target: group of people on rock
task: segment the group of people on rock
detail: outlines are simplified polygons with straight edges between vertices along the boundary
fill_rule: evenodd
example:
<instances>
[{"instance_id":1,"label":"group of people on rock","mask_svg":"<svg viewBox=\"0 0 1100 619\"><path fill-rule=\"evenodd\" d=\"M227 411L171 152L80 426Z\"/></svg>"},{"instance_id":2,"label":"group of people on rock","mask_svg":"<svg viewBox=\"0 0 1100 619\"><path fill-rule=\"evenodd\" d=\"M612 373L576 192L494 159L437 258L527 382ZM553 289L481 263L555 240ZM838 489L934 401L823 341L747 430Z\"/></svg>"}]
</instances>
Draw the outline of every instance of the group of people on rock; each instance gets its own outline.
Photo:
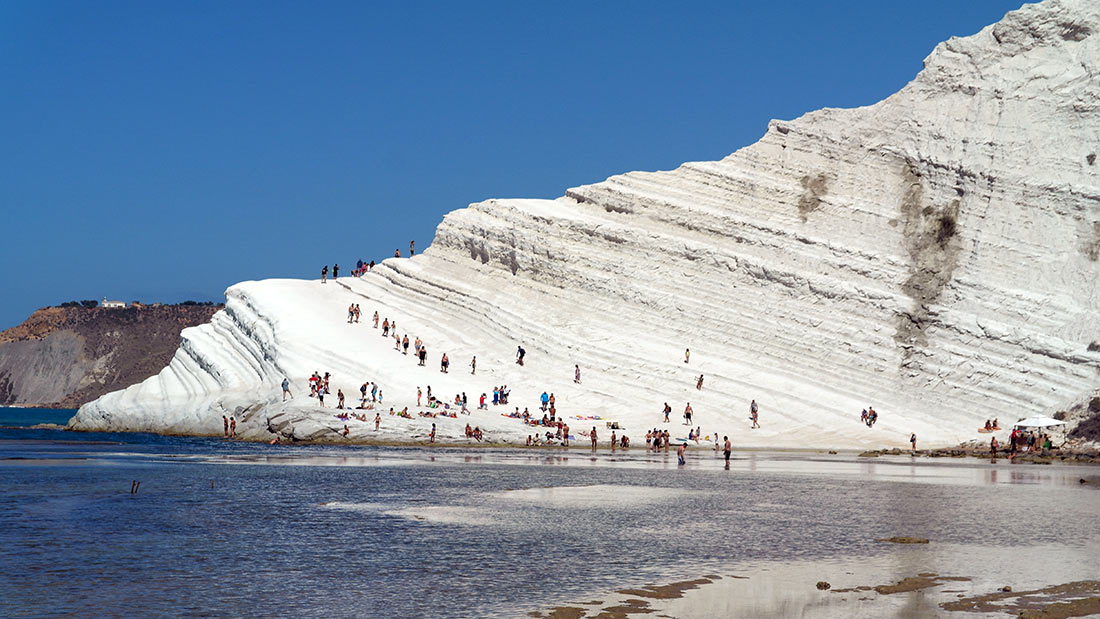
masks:
<instances>
[{"instance_id":1,"label":"group of people on rock","mask_svg":"<svg viewBox=\"0 0 1100 619\"><path fill-rule=\"evenodd\" d=\"M235 417L227 417L223 414L224 438L236 438L236 422Z\"/></svg>"},{"instance_id":2,"label":"group of people on rock","mask_svg":"<svg viewBox=\"0 0 1100 619\"><path fill-rule=\"evenodd\" d=\"M360 311L359 304L354 303L349 305L348 312L348 317L347 321L349 324L354 323L358 323L360 319Z\"/></svg>"},{"instance_id":3,"label":"group of people on rock","mask_svg":"<svg viewBox=\"0 0 1100 619\"><path fill-rule=\"evenodd\" d=\"M465 433L466 438L471 438L480 442L481 442L483 438L483 434L482 430L478 427L471 428L470 423L466 424Z\"/></svg>"},{"instance_id":4,"label":"group of people on rock","mask_svg":"<svg viewBox=\"0 0 1100 619\"><path fill-rule=\"evenodd\" d=\"M357 261L356 268L352 271L352 275L356 277L360 277L368 272L374 268L375 263L372 259L369 263L366 263L361 259Z\"/></svg>"},{"instance_id":5,"label":"group of people on rock","mask_svg":"<svg viewBox=\"0 0 1100 619\"><path fill-rule=\"evenodd\" d=\"M878 418L878 413L870 406L867 408L862 410L861 415L861 422L869 427L873 427Z\"/></svg>"}]
</instances>

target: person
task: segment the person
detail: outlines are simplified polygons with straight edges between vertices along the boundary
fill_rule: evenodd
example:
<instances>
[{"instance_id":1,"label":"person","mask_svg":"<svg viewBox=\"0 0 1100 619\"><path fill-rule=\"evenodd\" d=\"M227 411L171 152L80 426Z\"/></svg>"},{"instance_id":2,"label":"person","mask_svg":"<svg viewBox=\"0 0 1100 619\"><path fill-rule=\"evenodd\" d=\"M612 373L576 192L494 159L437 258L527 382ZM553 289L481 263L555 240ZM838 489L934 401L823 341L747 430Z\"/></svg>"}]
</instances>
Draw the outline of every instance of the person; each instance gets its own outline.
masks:
<instances>
[{"instance_id":1,"label":"person","mask_svg":"<svg viewBox=\"0 0 1100 619\"><path fill-rule=\"evenodd\" d=\"M354 320L355 324L360 322L360 317L361 313L360 306L357 302L354 307Z\"/></svg>"},{"instance_id":2,"label":"person","mask_svg":"<svg viewBox=\"0 0 1100 619\"><path fill-rule=\"evenodd\" d=\"M434 443L435 442L436 432L436 425L434 422L432 425L431 431L429 435L430 443Z\"/></svg>"},{"instance_id":3,"label":"person","mask_svg":"<svg viewBox=\"0 0 1100 619\"><path fill-rule=\"evenodd\" d=\"M338 278L339 265L335 263L334 264L333 269L332 271L334 280Z\"/></svg>"},{"instance_id":4,"label":"person","mask_svg":"<svg viewBox=\"0 0 1100 619\"><path fill-rule=\"evenodd\" d=\"M426 351L426 346L421 346L419 354L420 359L419 360L419 366L424 366L426 363L427 352Z\"/></svg>"},{"instance_id":5,"label":"person","mask_svg":"<svg viewBox=\"0 0 1100 619\"><path fill-rule=\"evenodd\" d=\"M406 333L403 337L402 342L403 354L406 355L409 347L409 339Z\"/></svg>"},{"instance_id":6,"label":"person","mask_svg":"<svg viewBox=\"0 0 1100 619\"><path fill-rule=\"evenodd\" d=\"M678 461L679 466L685 465L685 456L687 444L686 442L680 444L677 451Z\"/></svg>"},{"instance_id":7,"label":"person","mask_svg":"<svg viewBox=\"0 0 1100 619\"><path fill-rule=\"evenodd\" d=\"M868 412L866 408L862 410L861 415L861 423L866 424L867 422Z\"/></svg>"},{"instance_id":8,"label":"person","mask_svg":"<svg viewBox=\"0 0 1100 619\"><path fill-rule=\"evenodd\" d=\"M415 241L411 239L409 246L409 253L410 257L414 255L415 255Z\"/></svg>"},{"instance_id":9,"label":"person","mask_svg":"<svg viewBox=\"0 0 1100 619\"><path fill-rule=\"evenodd\" d=\"M594 425L591 430L590 439L591 441L592 451L596 453L597 443L597 433L596 428Z\"/></svg>"},{"instance_id":10,"label":"person","mask_svg":"<svg viewBox=\"0 0 1100 619\"><path fill-rule=\"evenodd\" d=\"M486 402L487 396L483 391L479 398L479 410L487 410L488 407Z\"/></svg>"},{"instance_id":11,"label":"person","mask_svg":"<svg viewBox=\"0 0 1100 619\"><path fill-rule=\"evenodd\" d=\"M621 448L625 450L629 447L629 441L630 443L628 436L624 434L624 435L621 436L620 440L620 444Z\"/></svg>"},{"instance_id":12,"label":"person","mask_svg":"<svg viewBox=\"0 0 1100 619\"><path fill-rule=\"evenodd\" d=\"M611 438L610 440L612 453L615 453L617 444L616 432L613 430L611 434Z\"/></svg>"},{"instance_id":13,"label":"person","mask_svg":"<svg viewBox=\"0 0 1100 619\"><path fill-rule=\"evenodd\" d=\"M229 421L227 417L223 414L223 421L224 437L227 438L229 437Z\"/></svg>"},{"instance_id":14,"label":"person","mask_svg":"<svg viewBox=\"0 0 1100 619\"><path fill-rule=\"evenodd\" d=\"M470 363L471 371L471 375L475 375L476 374L476 370L477 360L476 355L474 355Z\"/></svg>"},{"instance_id":15,"label":"person","mask_svg":"<svg viewBox=\"0 0 1100 619\"><path fill-rule=\"evenodd\" d=\"M685 425L692 425L692 418L693 410L689 401L685 408L684 413Z\"/></svg>"},{"instance_id":16,"label":"person","mask_svg":"<svg viewBox=\"0 0 1100 619\"><path fill-rule=\"evenodd\" d=\"M378 328L379 318L379 314L377 310L374 312L373 319L373 324L374 328Z\"/></svg>"},{"instance_id":17,"label":"person","mask_svg":"<svg viewBox=\"0 0 1100 619\"><path fill-rule=\"evenodd\" d=\"M343 432L342 433L345 438L348 437L348 436L350 432L349 428L347 424L345 424L343 428Z\"/></svg>"},{"instance_id":18,"label":"person","mask_svg":"<svg viewBox=\"0 0 1100 619\"><path fill-rule=\"evenodd\" d=\"M548 403L549 397L548 393L544 391L540 396L541 406L542 411L546 411L548 407Z\"/></svg>"},{"instance_id":19,"label":"person","mask_svg":"<svg viewBox=\"0 0 1100 619\"><path fill-rule=\"evenodd\" d=\"M727 465L728 466L730 459L732 448L731 442L727 436L723 436L724 444L723 448L724 458Z\"/></svg>"},{"instance_id":20,"label":"person","mask_svg":"<svg viewBox=\"0 0 1100 619\"><path fill-rule=\"evenodd\" d=\"M354 304L349 304L347 319L347 323L350 324L353 322L354 314Z\"/></svg>"},{"instance_id":21,"label":"person","mask_svg":"<svg viewBox=\"0 0 1100 619\"><path fill-rule=\"evenodd\" d=\"M395 252L394 257L396 258L400 258L401 256L399 249L396 249Z\"/></svg>"},{"instance_id":22,"label":"person","mask_svg":"<svg viewBox=\"0 0 1100 619\"><path fill-rule=\"evenodd\" d=\"M569 427L566 423L562 426L563 446L568 447L569 445Z\"/></svg>"},{"instance_id":23,"label":"person","mask_svg":"<svg viewBox=\"0 0 1100 619\"><path fill-rule=\"evenodd\" d=\"M517 353L516 364L523 366L524 364L525 351L522 346L517 346Z\"/></svg>"},{"instance_id":24,"label":"person","mask_svg":"<svg viewBox=\"0 0 1100 619\"><path fill-rule=\"evenodd\" d=\"M689 428L689 432L688 439L689 441L695 439L694 429L693 428Z\"/></svg>"},{"instance_id":25,"label":"person","mask_svg":"<svg viewBox=\"0 0 1100 619\"><path fill-rule=\"evenodd\" d=\"M344 409L345 396L343 395L342 389L338 389L338 398L337 409Z\"/></svg>"},{"instance_id":26,"label":"person","mask_svg":"<svg viewBox=\"0 0 1100 619\"><path fill-rule=\"evenodd\" d=\"M685 364L689 363L690 355L690 349L685 349L685 356L684 360Z\"/></svg>"},{"instance_id":27,"label":"person","mask_svg":"<svg viewBox=\"0 0 1100 619\"><path fill-rule=\"evenodd\" d=\"M915 451L916 450L916 446L917 438L915 433L912 433L910 439L911 444L912 446L912 450Z\"/></svg>"},{"instance_id":28,"label":"person","mask_svg":"<svg viewBox=\"0 0 1100 619\"><path fill-rule=\"evenodd\" d=\"M985 423L984 429L988 431L993 429L992 428L992 424L991 420L987 419Z\"/></svg>"},{"instance_id":29,"label":"person","mask_svg":"<svg viewBox=\"0 0 1100 619\"><path fill-rule=\"evenodd\" d=\"M698 377L696 386L697 390L701 390L703 384L704 378L703 374L699 374L701 375Z\"/></svg>"},{"instance_id":30,"label":"person","mask_svg":"<svg viewBox=\"0 0 1100 619\"><path fill-rule=\"evenodd\" d=\"M995 458L996 456L998 447L999 447L997 439L994 435L990 442L990 453L991 457Z\"/></svg>"},{"instance_id":31,"label":"person","mask_svg":"<svg viewBox=\"0 0 1100 619\"><path fill-rule=\"evenodd\" d=\"M289 379L285 376L282 384L283 401L287 401L286 400L288 396L293 400L293 396L291 392L290 387Z\"/></svg>"},{"instance_id":32,"label":"person","mask_svg":"<svg viewBox=\"0 0 1100 619\"><path fill-rule=\"evenodd\" d=\"M750 405L750 418L752 422L752 425L750 429L760 428L758 421L758 405L753 398Z\"/></svg>"},{"instance_id":33,"label":"person","mask_svg":"<svg viewBox=\"0 0 1100 619\"><path fill-rule=\"evenodd\" d=\"M236 425L235 417L230 417L230 437L235 439L236 435Z\"/></svg>"},{"instance_id":34,"label":"person","mask_svg":"<svg viewBox=\"0 0 1100 619\"><path fill-rule=\"evenodd\" d=\"M327 279L328 271L328 266L326 265L322 267L321 274L321 283L326 283Z\"/></svg>"},{"instance_id":35,"label":"person","mask_svg":"<svg viewBox=\"0 0 1100 619\"><path fill-rule=\"evenodd\" d=\"M670 433L667 429L663 430L661 439L664 446L664 450L667 455L669 450L670 438Z\"/></svg>"},{"instance_id":36,"label":"person","mask_svg":"<svg viewBox=\"0 0 1100 619\"><path fill-rule=\"evenodd\" d=\"M375 430L378 431L379 429L381 419L380 414L380 412L376 412L375 423Z\"/></svg>"},{"instance_id":37,"label":"person","mask_svg":"<svg viewBox=\"0 0 1100 619\"><path fill-rule=\"evenodd\" d=\"M579 368L579 364L575 364L575 373L574 382L578 384L581 382L581 373Z\"/></svg>"},{"instance_id":38,"label":"person","mask_svg":"<svg viewBox=\"0 0 1100 619\"><path fill-rule=\"evenodd\" d=\"M441 373L447 373L448 371L449 361L448 357L446 353L444 353L441 358Z\"/></svg>"},{"instance_id":39,"label":"person","mask_svg":"<svg viewBox=\"0 0 1100 619\"><path fill-rule=\"evenodd\" d=\"M420 387L418 385L417 390L417 407L421 406L422 391Z\"/></svg>"},{"instance_id":40,"label":"person","mask_svg":"<svg viewBox=\"0 0 1100 619\"><path fill-rule=\"evenodd\" d=\"M670 405L666 402L664 405L663 414L664 412L664 422L669 422L669 416L672 410Z\"/></svg>"}]
</instances>

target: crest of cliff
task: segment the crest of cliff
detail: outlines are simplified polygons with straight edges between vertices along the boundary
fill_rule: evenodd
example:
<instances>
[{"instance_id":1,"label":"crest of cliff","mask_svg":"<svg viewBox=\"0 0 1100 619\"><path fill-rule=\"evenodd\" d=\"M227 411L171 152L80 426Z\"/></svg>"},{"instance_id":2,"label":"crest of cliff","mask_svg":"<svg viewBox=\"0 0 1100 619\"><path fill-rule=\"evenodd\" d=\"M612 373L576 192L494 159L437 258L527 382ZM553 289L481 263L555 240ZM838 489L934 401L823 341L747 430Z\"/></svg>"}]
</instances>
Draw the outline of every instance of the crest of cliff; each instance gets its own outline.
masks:
<instances>
[{"instance_id":1,"label":"crest of cliff","mask_svg":"<svg viewBox=\"0 0 1100 619\"><path fill-rule=\"evenodd\" d=\"M159 372L168 364L178 345L182 329L206 323L221 306L199 305L157 305L120 308L50 307L37 310L23 323L0 333L0 405L75 408L106 393L135 384Z\"/></svg>"}]
</instances>

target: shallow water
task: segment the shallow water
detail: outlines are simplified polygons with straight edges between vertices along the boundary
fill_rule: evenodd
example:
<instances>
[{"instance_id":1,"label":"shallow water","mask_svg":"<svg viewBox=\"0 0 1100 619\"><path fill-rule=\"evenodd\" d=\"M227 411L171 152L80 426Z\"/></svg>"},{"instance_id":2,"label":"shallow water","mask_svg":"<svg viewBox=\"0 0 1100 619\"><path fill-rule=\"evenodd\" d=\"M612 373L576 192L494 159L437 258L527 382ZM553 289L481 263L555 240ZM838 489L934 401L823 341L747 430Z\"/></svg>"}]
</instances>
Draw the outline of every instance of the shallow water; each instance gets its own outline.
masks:
<instances>
[{"instance_id":1,"label":"shallow water","mask_svg":"<svg viewBox=\"0 0 1100 619\"><path fill-rule=\"evenodd\" d=\"M1100 538L1098 468L919 459L741 453L727 471L710 450L691 449L687 467L676 467L674 454L646 455L643 448L624 455L549 452L325 446L281 446L137 434L86 434L0 428L0 616L16 614L402 616L518 616L599 591L686 578L761 561L881 559L899 551L873 540L894 535L923 536L949 547L1062 545ZM0 426L13 426L15 414L0 409ZM129 494L133 480L142 481L137 495Z\"/></svg>"}]
</instances>

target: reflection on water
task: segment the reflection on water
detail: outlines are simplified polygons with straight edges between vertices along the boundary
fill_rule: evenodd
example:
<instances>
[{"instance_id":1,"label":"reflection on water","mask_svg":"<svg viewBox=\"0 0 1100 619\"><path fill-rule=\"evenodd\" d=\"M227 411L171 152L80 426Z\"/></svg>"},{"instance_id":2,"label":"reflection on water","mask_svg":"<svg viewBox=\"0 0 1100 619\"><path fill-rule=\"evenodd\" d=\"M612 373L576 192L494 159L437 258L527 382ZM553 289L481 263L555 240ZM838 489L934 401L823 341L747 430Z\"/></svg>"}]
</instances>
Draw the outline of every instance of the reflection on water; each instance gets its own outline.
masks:
<instances>
[{"instance_id":1,"label":"reflection on water","mask_svg":"<svg viewBox=\"0 0 1100 619\"><path fill-rule=\"evenodd\" d=\"M931 538L935 549L1053 545L1098 537L1096 485L1077 482L1096 468L883 457L871 462L852 456L740 453L727 472L711 450L691 449L687 467L676 467L674 454L647 455L643 448L624 455L523 451L274 446L142 435L86 435L94 442L29 442L7 435L0 454L0 616L29 611L35 614L205 614L228 615L516 616L597 591L681 579L752 562L864 558L888 562L911 551L873 542L875 538L904 534ZM143 482L136 496L128 493L134 479Z\"/></svg>"}]
</instances>

